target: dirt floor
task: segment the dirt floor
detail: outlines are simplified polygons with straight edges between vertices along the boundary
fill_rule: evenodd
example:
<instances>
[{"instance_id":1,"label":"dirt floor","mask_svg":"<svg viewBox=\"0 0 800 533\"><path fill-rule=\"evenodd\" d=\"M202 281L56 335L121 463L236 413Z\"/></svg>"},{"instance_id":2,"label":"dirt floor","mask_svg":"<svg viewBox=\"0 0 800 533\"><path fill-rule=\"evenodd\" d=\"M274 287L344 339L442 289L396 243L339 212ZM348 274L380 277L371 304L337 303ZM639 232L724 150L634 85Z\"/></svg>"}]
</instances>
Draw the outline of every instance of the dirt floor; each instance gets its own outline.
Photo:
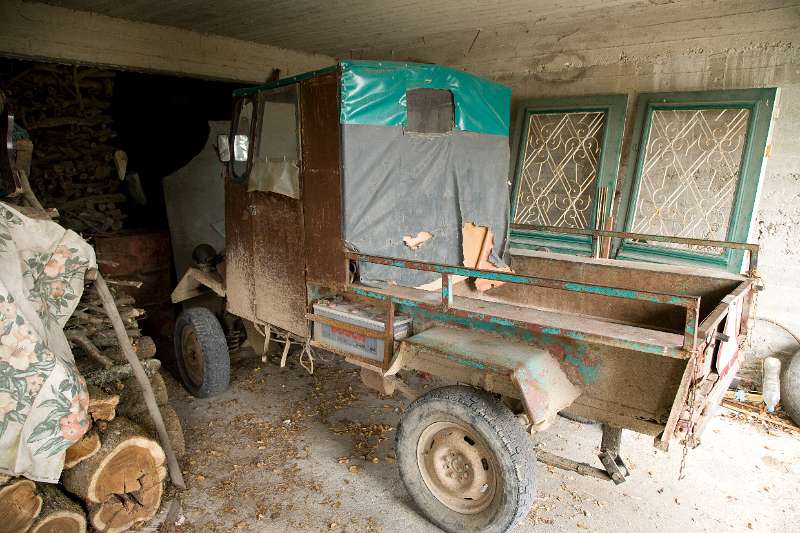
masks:
<instances>
[{"instance_id":1,"label":"dirt floor","mask_svg":"<svg viewBox=\"0 0 800 533\"><path fill-rule=\"evenodd\" d=\"M222 396L203 400L190 397L177 383L171 380L172 398L185 427L188 452L183 464L189 490L181 494L182 511L177 532L347 531L418 532L439 531L417 513L399 478L394 457L394 430L406 403L396 398L382 398L361 385L356 368L339 362L317 360L314 376L294 364L282 370L273 362L262 363L252 352L241 354L233 363L231 388ZM651 438L627 432L623 437L623 452L633 473L621 486L536 464L538 497L530 514L517 531L675 531L800 531L800 438L737 419L729 413L716 417L706 432L702 446L687 453L684 479L678 479L683 448L676 442L668 455L653 449ZM596 454L600 439L600 428L560 419L548 432L535 438L543 449L600 466Z\"/></svg>"}]
</instances>

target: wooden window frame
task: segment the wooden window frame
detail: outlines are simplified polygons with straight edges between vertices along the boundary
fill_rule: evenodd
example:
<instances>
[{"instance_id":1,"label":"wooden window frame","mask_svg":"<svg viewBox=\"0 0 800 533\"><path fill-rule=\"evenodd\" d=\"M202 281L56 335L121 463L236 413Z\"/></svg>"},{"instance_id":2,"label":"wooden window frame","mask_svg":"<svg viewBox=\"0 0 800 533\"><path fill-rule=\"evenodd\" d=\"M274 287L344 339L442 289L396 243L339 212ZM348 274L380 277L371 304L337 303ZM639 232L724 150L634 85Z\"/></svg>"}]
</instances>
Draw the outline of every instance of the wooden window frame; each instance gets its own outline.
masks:
<instances>
[{"instance_id":1,"label":"wooden window frame","mask_svg":"<svg viewBox=\"0 0 800 533\"><path fill-rule=\"evenodd\" d=\"M727 234L725 240L744 243L748 242L760 189L764 167L767 157L778 93L776 88L738 90L656 93L642 93L638 95L635 121L629 151L629 166L625 180L616 228L620 231L629 231L633 225L641 181L641 173L646 155L644 150L649 140L653 112L657 110L733 109L749 109L750 114L737 184ZM621 259L668 263L675 263L724 269L736 273L741 272L744 255L744 250L724 249L720 255L675 248L669 248L626 240L617 242L612 256Z\"/></svg>"},{"instance_id":2,"label":"wooden window frame","mask_svg":"<svg viewBox=\"0 0 800 533\"><path fill-rule=\"evenodd\" d=\"M521 103L517 116L513 138L512 159L515 163L512 181L510 220L513 225L515 220L518 194L521 184L520 175L522 171L525 147L527 143L530 114L561 113L602 112L606 115L597 169L597 176L593 200L594 207L590 214L590 229L595 229L597 208L601 189L606 188L605 200L603 208L604 220L608 220L612 212L613 200L619 169L628 97L623 94L581 96L527 100ZM587 236L563 234L526 229L512 228L510 232L510 248L535 249L546 249L552 252L586 256L590 256L597 252L591 238Z\"/></svg>"}]
</instances>

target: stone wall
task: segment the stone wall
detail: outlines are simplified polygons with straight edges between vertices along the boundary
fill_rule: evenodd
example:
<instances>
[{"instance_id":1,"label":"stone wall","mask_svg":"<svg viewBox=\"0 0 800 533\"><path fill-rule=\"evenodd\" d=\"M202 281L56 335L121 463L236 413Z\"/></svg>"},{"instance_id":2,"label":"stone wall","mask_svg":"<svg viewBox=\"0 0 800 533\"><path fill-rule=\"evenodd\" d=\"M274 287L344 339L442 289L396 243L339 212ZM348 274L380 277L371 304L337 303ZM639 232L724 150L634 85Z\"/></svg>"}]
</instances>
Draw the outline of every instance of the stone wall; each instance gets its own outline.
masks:
<instances>
[{"instance_id":1,"label":"stone wall","mask_svg":"<svg viewBox=\"0 0 800 533\"><path fill-rule=\"evenodd\" d=\"M85 12L17 0L3 0L0 4L0 55L11 57L96 65L132 70L191 76L200 78L261 83L268 79L274 67L281 70L281 76L289 76L331 65L335 61L328 56L288 50L283 48L153 24L136 22Z\"/></svg>"},{"instance_id":2,"label":"stone wall","mask_svg":"<svg viewBox=\"0 0 800 533\"><path fill-rule=\"evenodd\" d=\"M592 24L580 20L541 22L526 28L523 23L508 27L506 32L480 33L471 53L447 58L454 65L512 86L516 103L529 98L577 95L628 93L629 103L626 133L631 131L637 94L644 92L713 90L761 87L780 87L778 112L774 120L771 155L767 160L751 239L761 245L760 272L767 287L758 300L757 315L779 321L800 334L800 141L800 8L795 2L697 2L695 6L666 5L640 12L629 7L598 13ZM792 353L799 348L796 342L778 326L760 320L756 325L753 348L758 355L780 352ZM620 175L626 175L629 138L626 134ZM431 53L426 60L438 60Z\"/></svg>"}]
</instances>

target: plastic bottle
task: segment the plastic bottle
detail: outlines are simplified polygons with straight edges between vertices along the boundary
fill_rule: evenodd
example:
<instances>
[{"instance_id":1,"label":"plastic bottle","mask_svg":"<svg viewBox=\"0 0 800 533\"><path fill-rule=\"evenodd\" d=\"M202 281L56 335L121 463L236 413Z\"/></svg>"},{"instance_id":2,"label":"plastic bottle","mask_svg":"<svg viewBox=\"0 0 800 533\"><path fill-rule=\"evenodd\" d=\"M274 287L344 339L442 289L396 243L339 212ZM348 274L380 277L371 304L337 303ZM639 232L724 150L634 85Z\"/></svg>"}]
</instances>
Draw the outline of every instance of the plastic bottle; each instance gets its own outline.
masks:
<instances>
[{"instance_id":1,"label":"plastic bottle","mask_svg":"<svg viewBox=\"0 0 800 533\"><path fill-rule=\"evenodd\" d=\"M780 400L780 375L781 361L774 357L766 357L763 361L763 369L762 392L764 403L766 404L768 412L773 412L777 404Z\"/></svg>"}]
</instances>

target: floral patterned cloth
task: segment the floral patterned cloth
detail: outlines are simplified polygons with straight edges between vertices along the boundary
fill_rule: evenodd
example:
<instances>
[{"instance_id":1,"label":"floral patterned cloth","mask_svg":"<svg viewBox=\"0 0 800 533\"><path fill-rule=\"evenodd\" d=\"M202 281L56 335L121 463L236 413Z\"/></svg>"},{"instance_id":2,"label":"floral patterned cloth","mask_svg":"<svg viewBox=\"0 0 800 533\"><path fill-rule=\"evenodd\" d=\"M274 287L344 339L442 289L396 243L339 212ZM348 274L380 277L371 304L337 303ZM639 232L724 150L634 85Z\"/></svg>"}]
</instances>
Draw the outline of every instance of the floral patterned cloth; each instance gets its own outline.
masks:
<instances>
[{"instance_id":1,"label":"floral patterned cloth","mask_svg":"<svg viewBox=\"0 0 800 533\"><path fill-rule=\"evenodd\" d=\"M87 269L96 267L94 249L78 235L48 220L36 220L25 217L8 205L0 203L0 472L11 475L22 475L37 481L57 482L62 470L66 448L81 438L91 425L87 412L88 396L85 383L76 367L63 327L79 302L84 287L84 275Z\"/></svg>"}]
</instances>

